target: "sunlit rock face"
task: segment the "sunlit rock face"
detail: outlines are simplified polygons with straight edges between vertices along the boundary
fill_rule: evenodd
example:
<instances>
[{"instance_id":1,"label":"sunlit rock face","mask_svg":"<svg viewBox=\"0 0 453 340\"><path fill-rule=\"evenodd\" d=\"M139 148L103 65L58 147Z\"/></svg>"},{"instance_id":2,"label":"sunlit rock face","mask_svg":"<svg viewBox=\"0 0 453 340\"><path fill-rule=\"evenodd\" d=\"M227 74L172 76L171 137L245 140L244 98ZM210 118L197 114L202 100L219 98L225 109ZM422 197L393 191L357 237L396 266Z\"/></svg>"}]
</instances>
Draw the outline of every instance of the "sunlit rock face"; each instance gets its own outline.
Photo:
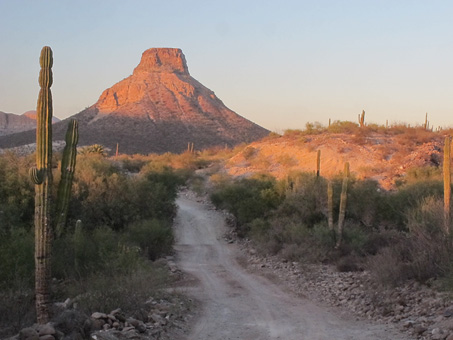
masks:
<instances>
[{"instance_id":1,"label":"sunlit rock face","mask_svg":"<svg viewBox=\"0 0 453 340\"><path fill-rule=\"evenodd\" d=\"M245 119L226 107L220 99L212 91L201 84L190 75L184 54L180 49L172 48L151 48L143 53L140 63L134 70L132 75L104 91L94 106L96 112L88 124L101 124L103 120L115 117L119 119L132 118L142 120L140 133L149 142L147 149L140 147L142 153L148 150L155 152L162 152L169 151L178 152L187 148L187 143L194 143L196 148L200 149L217 145L233 145L243 142L249 142L263 137L269 134L267 130ZM159 136L157 141L154 136Z\"/></svg>"}]
</instances>

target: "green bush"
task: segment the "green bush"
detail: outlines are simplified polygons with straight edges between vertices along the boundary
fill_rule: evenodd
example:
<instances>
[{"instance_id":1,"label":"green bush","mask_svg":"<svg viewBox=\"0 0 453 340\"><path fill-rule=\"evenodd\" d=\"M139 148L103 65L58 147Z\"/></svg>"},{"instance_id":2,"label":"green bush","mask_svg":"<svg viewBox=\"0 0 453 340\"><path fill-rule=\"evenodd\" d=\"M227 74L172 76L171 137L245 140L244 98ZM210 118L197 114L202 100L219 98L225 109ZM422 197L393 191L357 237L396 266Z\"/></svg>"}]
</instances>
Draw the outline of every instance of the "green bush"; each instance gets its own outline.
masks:
<instances>
[{"instance_id":1,"label":"green bush","mask_svg":"<svg viewBox=\"0 0 453 340\"><path fill-rule=\"evenodd\" d=\"M386 221L387 225L400 230L408 231L407 223L408 221L407 216L408 211L418 208L421 201L428 197L432 197L439 198L443 197L443 185L442 181L430 180L408 184L400 188L394 193L386 195L382 207L381 212L382 220Z\"/></svg>"},{"instance_id":2,"label":"green bush","mask_svg":"<svg viewBox=\"0 0 453 340\"><path fill-rule=\"evenodd\" d=\"M292 174L286 181L286 185L288 188L285 199L282 202L275 213L278 216L286 216L295 221L301 221L309 227L313 227L316 224L324 220L327 212L326 210L327 200L327 184L324 178L311 174L307 173L298 173L296 174ZM338 196L339 198L339 190L337 190Z\"/></svg>"},{"instance_id":3,"label":"green bush","mask_svg":"<svg viewBox=\"0 0 453 340\"><path fill-rule=\"evenodd\" d=\"M180 174L167 167L163 167L159 170L143 170L139 175L131 177L123 173L108 160L100 156L90 155L81 158L78 163L73 188L73 193L69 211L70 225L75 225L76 220L82 220L85 227L92 230L100 226L108 226L115 230L122 230L129 224L135 221L154 218L171 220L176 212L175 201L179 187L185 182L186 178L184 174Z\"/></svg>"},{"instance_id":4,"label":"green bush","mask_svg":"<svg viewBox=\"0 0 453 340\"><path fill-rule=\"evenodd\" d=\"M244 227L248 223L252 222L254 219L266 216L273 210L277 208L283 198L278 192L275 179L268 177L243 179L224 186L217 187L211 195L211 199L215 206L222 209L226 209L232 213L236 218L240 226ZM242 236L244 236L248 229L242 229Z\"/></svg>"},{"instance_id":5,"label":"green bush","mask_svg":"<svg viewBox=\"0 0 453 340\"><path fill-rule=\"evenodd\" d=\"M126 238L129 244L140 247L142 252L150 259L154 260L164 255L171 253L174 241L174 237L172 232L171 225L169 222L154 219L152 220L144 220L132 223L126 230Z\"/></svg>"}]
</instances>

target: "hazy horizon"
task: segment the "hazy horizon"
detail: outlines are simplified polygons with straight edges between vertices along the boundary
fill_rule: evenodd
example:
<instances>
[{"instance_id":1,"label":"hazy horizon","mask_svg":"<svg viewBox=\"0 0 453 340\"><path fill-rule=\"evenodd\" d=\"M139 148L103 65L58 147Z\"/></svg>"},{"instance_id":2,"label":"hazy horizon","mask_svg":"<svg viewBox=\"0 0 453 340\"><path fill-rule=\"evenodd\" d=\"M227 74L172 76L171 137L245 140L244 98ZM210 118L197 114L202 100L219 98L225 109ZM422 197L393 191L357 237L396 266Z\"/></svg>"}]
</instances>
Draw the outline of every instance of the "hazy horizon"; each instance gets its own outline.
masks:
<instances>
[{"instance_id":1,"label":"hazy horizon","mask_svg":"<svg viewBox=\"0 0 453 340\"><path fill-rule=\"evenodd\" d=\"M77 113L96 102L102 91L130 75L139 62L142 52L151 47L174 47L183 49L192 76L213 91L229 108L248 119L273 131L303 128L307 122L318 121L326 125L329 119L355 121L362 109L366 111L366 121L384 125L387 118L390 122L423 123L427 111L432 126L453 126L451 98L453 73L452 23L453 3L445 1L284 1L277 3L270 1L194 1L190 2L174 1L79 1L72 3L57 1L5 1L0 2L0 10L4 15L1 22L0 53L0 111L19 114L35 109L38 91L39 54L43 45L50 45L54 52L54 83L53 88L54 114L62 119Z\"/></svg>"}]
</instances>

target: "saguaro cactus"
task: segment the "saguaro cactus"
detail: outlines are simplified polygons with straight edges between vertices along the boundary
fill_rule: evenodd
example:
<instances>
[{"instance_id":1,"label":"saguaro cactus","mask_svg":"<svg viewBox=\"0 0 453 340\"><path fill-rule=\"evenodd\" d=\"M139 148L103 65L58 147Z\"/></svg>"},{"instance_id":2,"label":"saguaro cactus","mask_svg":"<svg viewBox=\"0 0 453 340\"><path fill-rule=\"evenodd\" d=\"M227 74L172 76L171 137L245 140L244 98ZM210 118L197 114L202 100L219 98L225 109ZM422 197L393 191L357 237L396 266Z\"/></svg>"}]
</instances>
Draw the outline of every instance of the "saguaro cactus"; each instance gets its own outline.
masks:
<instances>
[{"instance_id":1,"label":"saguaro cactus","mask_svg":"<svg viewBox=\"0 0 453 340\"><path fill-rule=\"evenodd\" d=\"M346 162L344 166L342 189L340 203L339 215L338 224L338 234L336 248L340 247L341 245L342 239L345 214L347 199L347 193L349 178L349 162Z\"/></svg>"},{"instance_id":2,"label":"saguaro cactus","mask_svg":"<svg viewBox=\"0 0 453 340\"><path fill-rule=\"evenodd\" d=\"M321 150L318 150L317 153L317 165L316 176L319 177L320 175L320 171L321 155Z\"/></svg>"},{"instance_id":3,"label":"saguaro cactus","mask_svg":"<svg viewBox=\"0 0 453 340\"><path fill-rule=\"evenodd\" d=\"M39 76L39 80L40 90L37 105L37 122L36 139L37 143L36 152L36 169L31 171L32 178L35 182L35 215L34 219L35 229L35 278L36 310L38 323L46 323L50 320L49 309L50 298L49 293L49 287L51 272L51 246L53 235L50 212L52 176L52 168L51 164L52 154L52 97L50 88L52 84L52 72L51 68L53 63L52 50L47 46L42 49L40 57L40 64L41 68Z\"/></svg>"},{"instance_id":4,"label":"saguaro cactus","mask_svg":"<svg viewBox=\"0 0 453 340\"><path fill-rule=\"evenodd\" d=\"M328 215L328 227L331 232L334 233L333 218L333 191L332 184L331 180L328 180L327 185L327 195Z\"/></svg>"},{"instance_id":5,"label":"saguaro cactus","mask_svg":"<svg viewBox=\"0 0 453 340\"><path fill-rule=\"evenodd\" d=\"M363 109L361 114L359 114L358 119L359 125L360 127L364 127L365 125L364 121L365 119L365 112Z\"/></svg>"},{"instance_id":6,"label":"saguaro cactus","mask_svg":"<svg viewBox=\"0 0 453 340\"><path fill-rule=\"evenodd\" d=\"M443 173L444 191L444 230L447 235L450 231L450 211L451 189L451 159L450 155L451 143L451 138L452 137L448 136L445 138L444 151Z\"/></svg>"},{"instance_id":7,"label":"saguaro cactus","mask_svg":"<svg viewBox=\"0 0 453 340\"><path fill-rule=\"evenodd\" d=\"M35 230L35 287L37 320L39 324L47 323L50 318L49 306L50 302L49 288L51 275L51 248L55 228L58 235L65 225L77 153L76 148L78 137L78 125L74 119L69 123L66 135L66 145L64 150L61 168L61 180L58 191L57 206L58 220L56 228L52 223L51 213L52 159L52 97L50 88L52 84L52 72L51 68L53 63L52 50L46 46L41 50L40 61L41 68L39 76L39 84L41 88L39 93L37 105L36 156L36 167L30 170L31 179L35 184L35 214L34 218Z\"/></svg>"},{"instance_id":8,"label":"saguaro cactus","mask_svg":"<svg viewBox=\"0 0 453 340\"><path fill-rule=\"evenodd\" d=\"M71 190L74 174L76 162L77 149L76 148L78 140L78 122L75 120L71 120L68 125L65 139L66 143L63 154L61 165L61 178L58 189L57 204L56 212L57 212L56 235L58 238L62 234L66 224L68 207L69 205Z\"/></svg>"}]
</instances>

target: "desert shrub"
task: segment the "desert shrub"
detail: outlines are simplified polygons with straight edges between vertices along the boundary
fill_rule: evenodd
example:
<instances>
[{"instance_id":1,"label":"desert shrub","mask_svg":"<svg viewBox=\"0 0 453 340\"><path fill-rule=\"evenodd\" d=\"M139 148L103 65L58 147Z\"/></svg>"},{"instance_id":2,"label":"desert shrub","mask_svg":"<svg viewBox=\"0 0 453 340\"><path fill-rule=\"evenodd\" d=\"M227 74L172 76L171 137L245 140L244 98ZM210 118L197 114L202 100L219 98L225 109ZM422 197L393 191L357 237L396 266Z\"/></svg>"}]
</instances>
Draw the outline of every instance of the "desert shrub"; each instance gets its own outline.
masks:
<instances>
[{"instance_id":1,"label":"desert shrub","mask_svg":"<svg viewBox=\"0 0 453 340\"><path fill-rule=\"evenodd\" d=\"M326 213L327 197L327 185L325 179L309 173L296 173L298 174L293 174L287 179L285 184L288 188L285 199L283 201L276 211L276 216L287 216L295 220L301 221L309 227L311 227L325 219Z\"/></svg>"},{"instance_id":2,"label":"desert shrub","mask_svg":"<svg viewBox=\"0 0 453 340\"><path fill-rule=\"evenodd\" d=\"M360 128L357 123L352 122L348 121L341 121L335 120L337 121L332 122L330 126L327 129L328 132L333 133L343 133L352 134L357 132L361 129Z\"/></svg>"},{"instance_id":3,"label":"desert shrub","mask_svg":"<svg viewBox=\"0 0 453 340\"><path fill-rule=\"evenodd\" d=\"M77 228L73 234L67 234L63 237L54 241L53 248L54 252L52 268L54 277L61 279L78 279L85 278L91 275L102 273L121 273L133 271L142 261L140 258L140 248L129 244L123 241L124 237L119 233L107 227L99 227L93 230L85 230L82 228Z\"/></svg>"},{"instance_id":4,"label":"desert shrub","mask_svg":"<svg viewBox=\"0 0 453 340\"><path fill-rule=\"evenodd\" d=\"M343 252L348 255L352 253L360 255L364 255L363 251L366 243L367 243L370 232L368 232L361 226L351 221L346 221L343 232L343 241L341 247L343 247Z\"/></svg>"},{"instance_id":5,"label":"desert shrub","mask_svg":"<svg viewBox=\"0 0 453 340\"><path fill-rule=\"evenodd\" d=\"M154 260L164 255L169 254L172 250L174 239L170 222L154 219L152 220L144 220L133 223L127 227L126 234L126 238L128 243L134 246L139 246L141 250L149 259Z\"/></svg>"},{"instance_id":6,"label":"desert shrub","mask_svg":"<svg viewBox=\"0 0 453 340\"><path fill-rule=\"evenodd\" d=\"M276 188L276 180L270 177L263 177L259 178L255 178L241 179L230 184L217 187L211 195L211 199L216 207L230 211L237 219L239 225L243 226L257 218L265 216L272 210L277 208L282 199Z\"/></svg>"},{"instance_id":7,"label":"desert shrub","mask_svg":"<svg viewBox=\"0 0 453 340\"><path fill-rule=\"evenodd\" d=\"M451 270L452 250L452 246L448 239L443 232L443 203L441 199L432 197L428 197L421 200L416 207L408 210L407 215L407 227L409 231L406 236L395 240L387 247L378 252L376 256L371 259L369 263L372 272L376 279L385 284L397 284L409 279L415 279L421 282L425 282L432 278L448 276Z\"/></svg>"},{"instance_id":8,"label":"desert shrub","mask_svg":"<svg viewBox=\"0 0 453 340\"><path fill-rule=\"evenodd\" d=\"M143 167L147 162L146 160L140 157L135 156L121 156L120 160L122 165L122 168L127 171L132 173L136 173L140 172Z\"/></svg>"},{"instance_id":9,"label":"desert shrub","mask_svg":"<svg viewBox=\"0 0 453 340\"><path fill-rule=\"evenodd\" d=\"M424 166L422 167L415 167L408 169L405 176L403 181L399 183L400 185L404 184L406 185L424 181L438 181L442 180L442 170L440 167L428 166Z\"/></svg>"},{"instance_id":10,"label":"desert shrub","mask_svg":"<svg viewBox=\"0 0 453 340\"><path fill-rule=\"evenodd\" d=\"M391 225L400 230L408 230L407 221L408 217L407 212L418 207L422 200L428 197L432 197L439 198L443 197L443 184L441 181L431 180L426 180L405 185L401 187L394 193L385 196L385 200L383 202L383 209L381 209L381 215L383 220L387 221L386 224Z\"/></svg>"},{"instance_id":11,"label":"desert shrub","mask_svg":"<svg viewBox=\"0 0 453 340\"><path fill-rule=\"evenodd\" d=\"M81 219L86 228L93 229L99 226L108 226L116 230L122 229L128 224L138 220L154 218L161 219L170 219L174 217L176 210L175 201L178 189L186 180L185 174L180 174L167 167L156 170L144 167L139 175L131 177L123 173L108 160L101 157L90 156L82 157L77 167L74 181L72 198L68 216L70 221L69 225L75 225L75 221Z\"/></svg>"},{"instance_id":12,"label":"desert shrub","mask_svg":"<svg viewBox=\"0 0 453 340\"><path fill-rule=\"evenodd\" d=\"M13 153L0 154L0 236L4 233L15 227L22 227L29 228L33 220L34 208L34 187L29 177L28 172L33 163L33 156L24 157L20 157Z\"/></svg>"},{"instance_id":13,"label":"desert shrub","mask_svg":"<svg viewBox=\"0 0 453 340\"><path fill-rule=\"evenodd\" d=\"M377 182L373 180L366 180L362 181L352 181L352 182L349 188L348 195L347 214L348 218L368 228L378 227L381 221L382 215L382 211L386 209L385 198Z\"/></svg>"},{"instance_id":14,"label":"desert shrub","mask_svg":"<svg viewBox=\"0 0 453 340\"><path fill-rule=\"evenodd\" d=\"M432 142L436 137L435 133L422 127L417 127L413 128L409 128L403 129L404 133L398 134L396 138L396 142L403 146L411 147L416 145L420 145L425 143Z\"/></svg>"}]
</instances>

